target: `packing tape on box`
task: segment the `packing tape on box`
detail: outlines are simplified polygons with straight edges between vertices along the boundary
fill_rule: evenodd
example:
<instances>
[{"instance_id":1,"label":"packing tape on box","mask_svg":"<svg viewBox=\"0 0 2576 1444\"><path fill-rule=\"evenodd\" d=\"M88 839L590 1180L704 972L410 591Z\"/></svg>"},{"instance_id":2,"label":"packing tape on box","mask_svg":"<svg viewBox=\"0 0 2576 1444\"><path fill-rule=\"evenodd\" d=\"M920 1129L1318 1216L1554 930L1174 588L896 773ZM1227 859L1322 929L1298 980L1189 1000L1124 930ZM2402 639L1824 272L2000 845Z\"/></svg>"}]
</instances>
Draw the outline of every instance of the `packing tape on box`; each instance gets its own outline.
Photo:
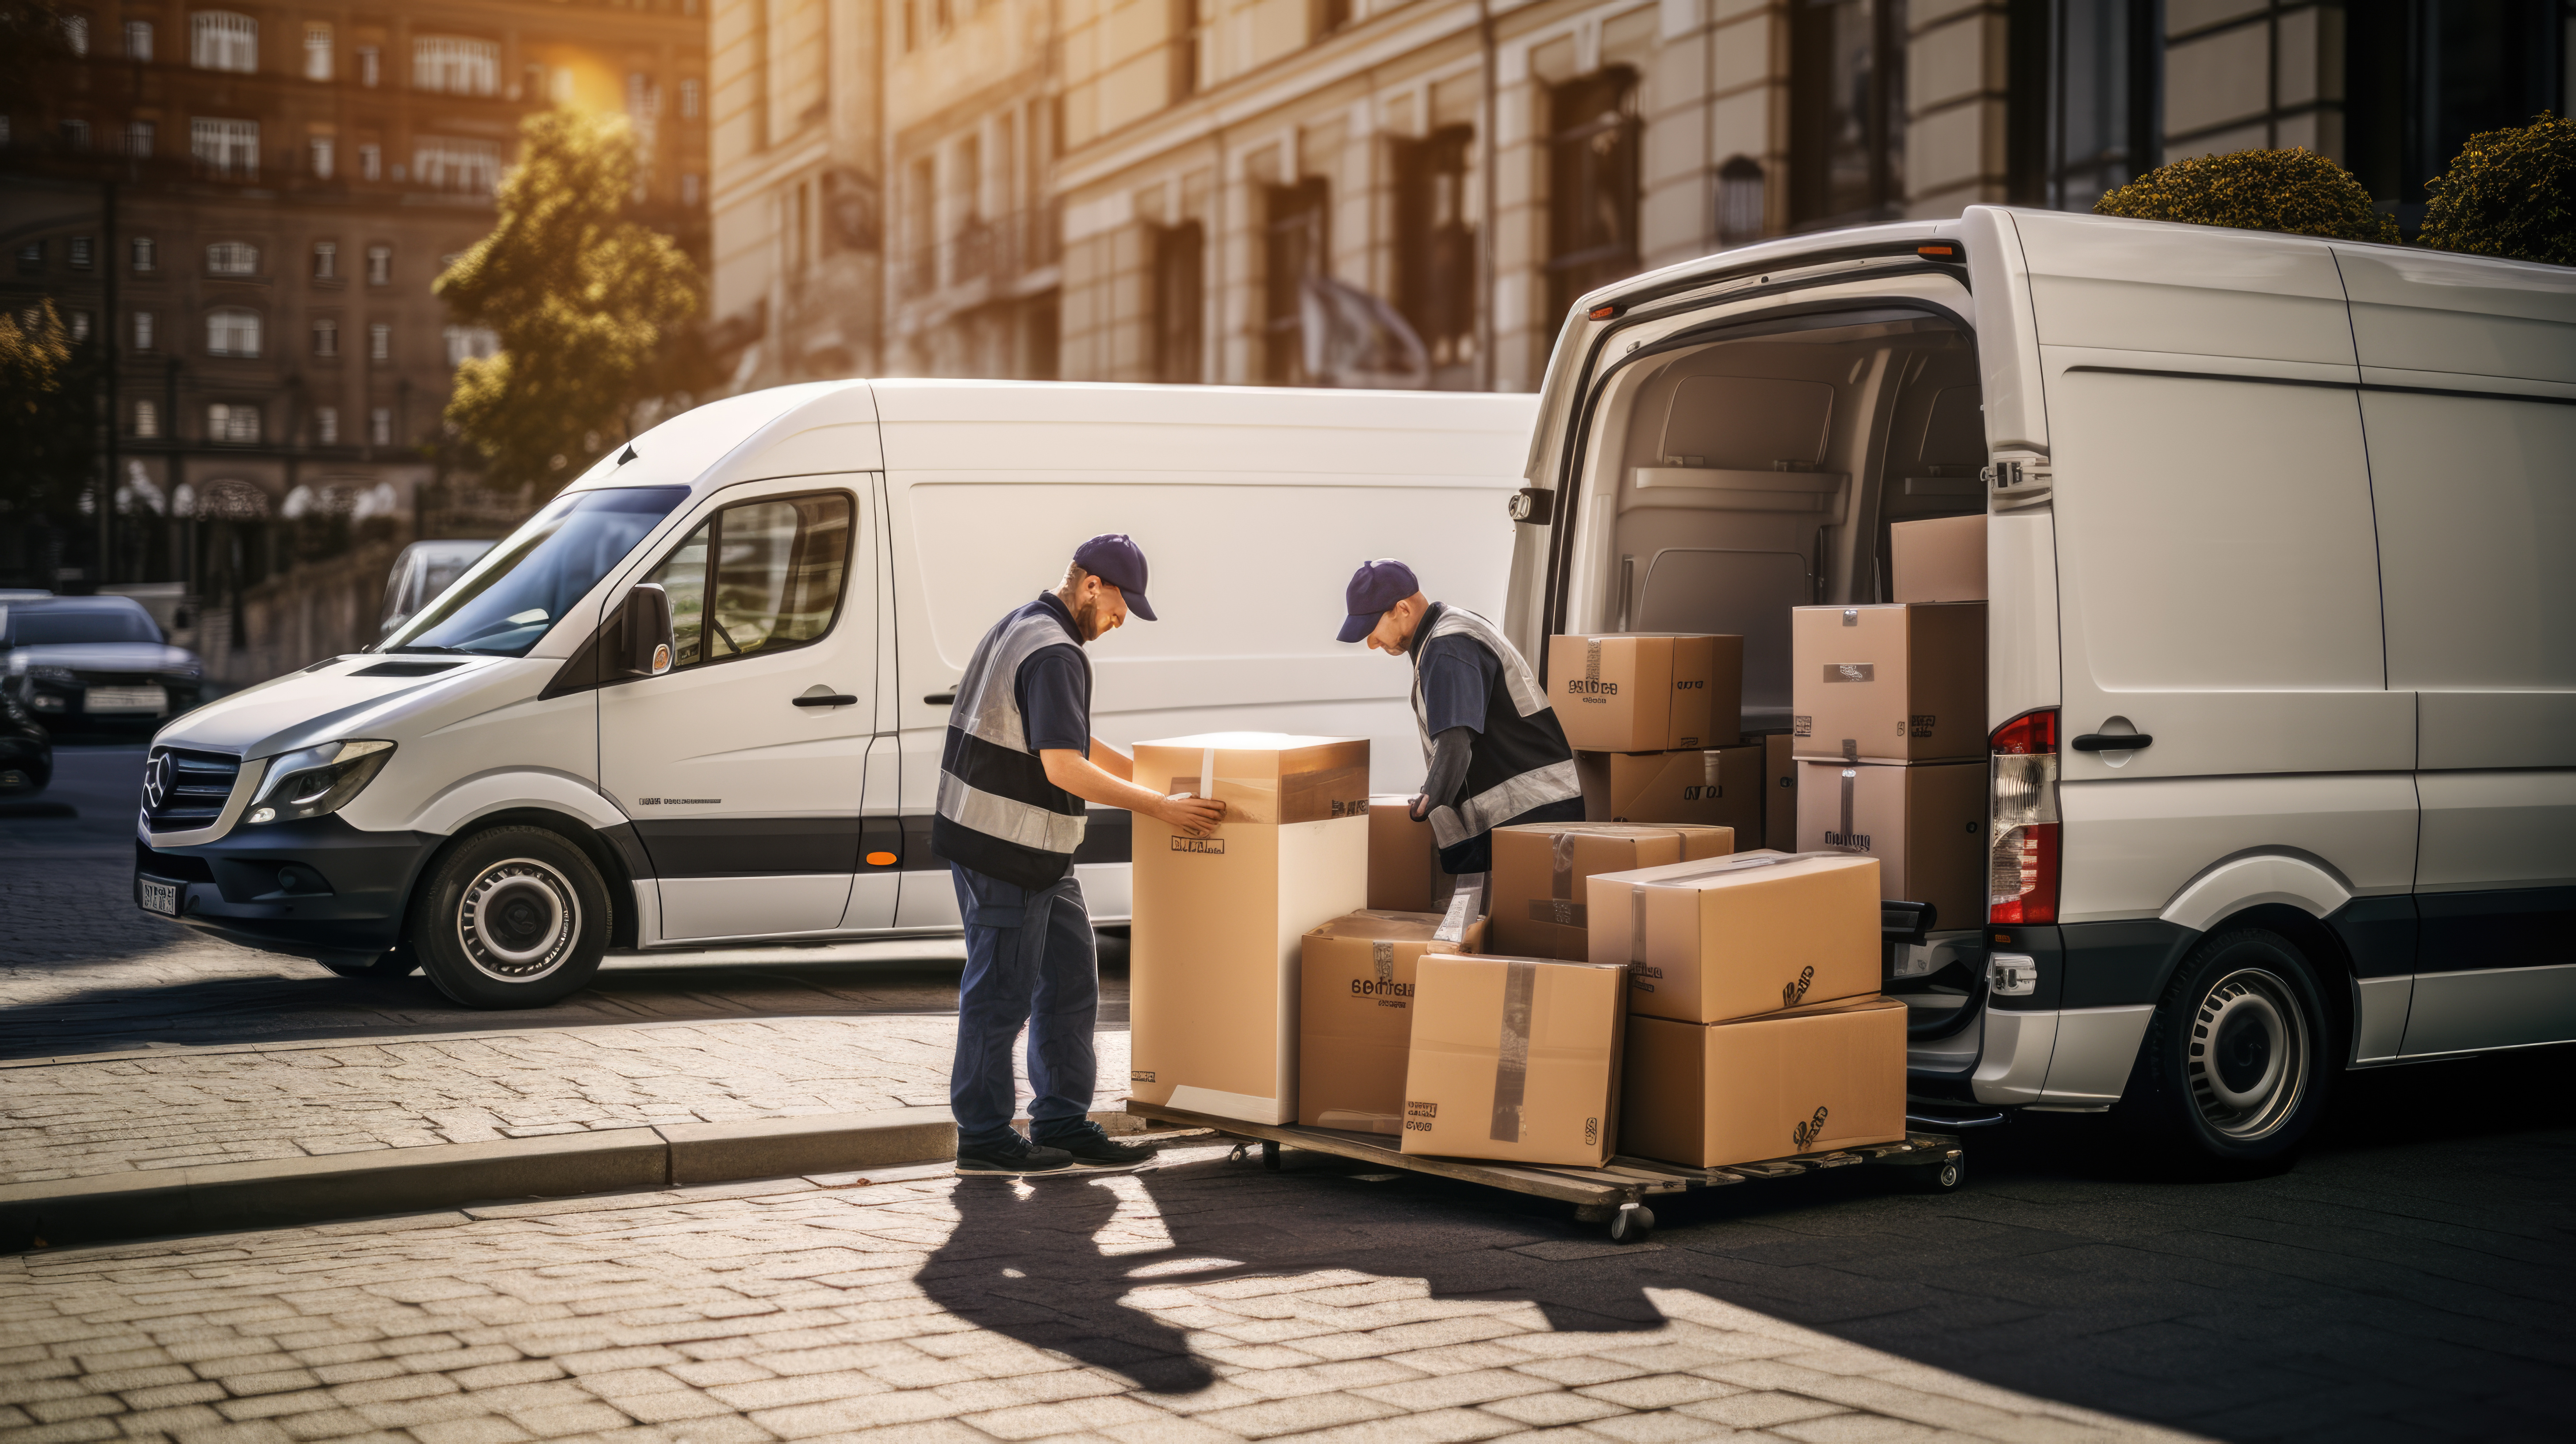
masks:
<instances>
[{"instance_id":1,"label":"packing tape on box","mask_svg":"<svg viewBox=\"0 0 2576 1444\"><path fill-rule=\"evenodd\" d=\"M1839 830L1836 836L1848 840L1854 832L1854 813L1857 770L1851 766L1840 770ZM1838 850L1855 851L1846 842Z\"/></svg>"},{"instance_id":2,"label":"packing tape on box","mask_svg":"<svg viewBox=\"0 0 2576 1444\"><path fill-rule=\"evenodd\" d=\"M1633 883L1633 890L1641 893L1645 888L1678 886L1700 879L1725 873L1780 865L1800 861L1822 859L1846 859L1849 855L1839 851L1819 851L1771 855L1763 854L1745 854L1735 855L1689 872Z\"/></svg>"},{"instance_id":3,"label":"packing tape on box","mask_svg":"<svg viewBox=\"0 0 2576 1444\"><path fill-rule=\"evenodd\" d=\"M1216 748L1210 747L1203 750L1198 794L1199 798L1213 800L1215 792Z\"/></svg>"},{"instance_id":4,"label":"packing tape on box","mask_svg":"<svg viewBox=\"0 0 2576 1444\"><path fill-rule=\"evenodd\" d=\"M1489 1137L1496 1142L1516 1143L1520 1140L1527 1076L1537 963L1513 959L1507 963L1493 1096L1493 1114Z\"/></svg>"},{"instance_id":5,"label":"packing tape on box","mask_svg":"<svg viewBox=\"0 0 2576 1444\"><path fill-rule=\"evenodd\" d=\"M1371 956L1375 980L1383 985L1394 982L1395 945L1392 941L1374 940L1371 944Z\"/></svg>"},{"instance_id":6,"label":"packing tape on box","mask_svg":"<svg viewBox=\"0 0 2576 1444\"><path fill-rule=\"evenodd\" d=\"M1633 824L1577 824L1564 827L1551 837L1552 858L1551 897L1527 901L1531 921L1579 928L1588 926L1588 905L1572 902L1575 840L1584 835L1635 838L1656 836L1655 832L1641 831ZM1688 834L1677 829L1669 834L1676 841L1677 857L1688 849Z\"/></svg>"}]
</instances>

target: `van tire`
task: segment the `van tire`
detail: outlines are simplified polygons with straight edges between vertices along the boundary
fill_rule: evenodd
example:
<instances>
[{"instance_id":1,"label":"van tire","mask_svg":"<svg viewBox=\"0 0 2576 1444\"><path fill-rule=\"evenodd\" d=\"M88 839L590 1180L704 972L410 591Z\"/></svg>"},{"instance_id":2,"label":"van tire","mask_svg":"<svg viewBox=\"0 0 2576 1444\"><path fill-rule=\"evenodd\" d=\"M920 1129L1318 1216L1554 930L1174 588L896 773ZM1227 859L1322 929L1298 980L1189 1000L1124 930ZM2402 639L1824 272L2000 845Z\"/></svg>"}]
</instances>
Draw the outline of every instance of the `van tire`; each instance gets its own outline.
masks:
<instances>
[{"instance_id":1,"label":"van tire","mask_svg":"<svg viewBox=\"0 0 2576 1444\"><path fill-rule=\"evenodd\" d=\"M586 985L596 973L609 941L612 918L607 889L595 865L580 847L551 830L527 825L504 825L469 835L446 851L425 881L408 927L408 944L433 984L454 1003L478 1009L518 1009L545 1006Z\"/></svg>"},{"instance_id":2,"label":"van tire","mask_svg":"<svg viewBox=\"0 0 2576 1444\"><path fill-rule=\"evenodd\" d=\"M2247 928L2207 936L2185 957L2156 1010L2119 1110L2127 1122L2185 1160L2231 1172L2251 1172L2288 1163L2325 1112L2339 1052L2313 965L2290 941L2271 931Z\"/></svg>"}]
</instances>

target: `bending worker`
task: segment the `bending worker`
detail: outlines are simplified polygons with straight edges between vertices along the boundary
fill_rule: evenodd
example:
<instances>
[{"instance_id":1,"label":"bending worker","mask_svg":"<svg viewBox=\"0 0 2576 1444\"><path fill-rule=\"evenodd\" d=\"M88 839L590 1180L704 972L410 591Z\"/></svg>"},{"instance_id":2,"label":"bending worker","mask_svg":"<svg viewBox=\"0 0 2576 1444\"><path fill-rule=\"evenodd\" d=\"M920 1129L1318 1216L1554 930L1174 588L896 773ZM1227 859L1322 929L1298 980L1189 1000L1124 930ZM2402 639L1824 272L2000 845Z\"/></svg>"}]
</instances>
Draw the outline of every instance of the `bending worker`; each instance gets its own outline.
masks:
<instances>
[{"instance_id":1,"label":"bending worker","mask_svg":"<svg viewBox=\"0 0 2576 1444\"><path fill-rule=\"evenodd\" d=\"M957 687L943 754L931 839L933 852L950 864L968 946L951 1086L960 1173L1030 1174L1133 1165L1152 1155L1149 1145L1116 1143L1087 1118L1096 1085L1095 1031L1098 996L1095 938L1073 863L1086 826L1085 802L1145 813L1195 837L1214 829L1223 804L1164 795L1133 783L1132 760L1089 734L1092 670L1086 647L1133 615L1152 622L1145 556L1125 534L1105 534L1080 545L1061 585L1007 614L980 641ZM1024 1023L1029 1026L1028 1069L1034 1092L1030 1140L1013 1130L1013 1045Z\"/></svg>"},{"instance_id":2,"label":"bending worker","mask_svg":"<svg viewBox=\"0 0 2576 1444\"><path fill-rule=\"evenodd\" d=\"M1412 817L1431 823L1443 870L1458 876L1490 871L1492 829L1513 824L1583 820L1584 808L1571 749L1532 669L1497 627L1478 614L1426 599L1411 568L1399 560L1383 559L1363 563L1349 583L1341 642L1360 641L1391 656L1411 656L1415 671L1412 699L1426 758L1427 780L1412 805Z\"/></svg>"}]
</instances>

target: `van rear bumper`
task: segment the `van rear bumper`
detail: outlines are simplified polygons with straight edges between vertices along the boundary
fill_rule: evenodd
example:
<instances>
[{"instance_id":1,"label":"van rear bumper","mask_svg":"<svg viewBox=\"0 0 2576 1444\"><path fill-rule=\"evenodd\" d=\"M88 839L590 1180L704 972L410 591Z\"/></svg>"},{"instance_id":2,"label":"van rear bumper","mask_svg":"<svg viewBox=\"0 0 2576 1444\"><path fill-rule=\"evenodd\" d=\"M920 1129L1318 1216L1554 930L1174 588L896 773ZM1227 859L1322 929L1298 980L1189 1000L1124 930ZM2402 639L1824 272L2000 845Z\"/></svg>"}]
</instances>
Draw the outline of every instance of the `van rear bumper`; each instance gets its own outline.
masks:
<instances>
[{"instance_id":1,"label":"van rear bumper","mask_svg":"<svg viewBox=\"0 0 2576 1444\"><path fill-rule=\"evenodd\" d=\"M334 961L378 956L397 944L409 895L423 865L445 837L419 832L364 832L333 815L256 829L238 829L215 842L186 848L156 849L137 839L135 873L180 885L179 922L195 930L261 950Z\"/></svg>"}]
</instances>

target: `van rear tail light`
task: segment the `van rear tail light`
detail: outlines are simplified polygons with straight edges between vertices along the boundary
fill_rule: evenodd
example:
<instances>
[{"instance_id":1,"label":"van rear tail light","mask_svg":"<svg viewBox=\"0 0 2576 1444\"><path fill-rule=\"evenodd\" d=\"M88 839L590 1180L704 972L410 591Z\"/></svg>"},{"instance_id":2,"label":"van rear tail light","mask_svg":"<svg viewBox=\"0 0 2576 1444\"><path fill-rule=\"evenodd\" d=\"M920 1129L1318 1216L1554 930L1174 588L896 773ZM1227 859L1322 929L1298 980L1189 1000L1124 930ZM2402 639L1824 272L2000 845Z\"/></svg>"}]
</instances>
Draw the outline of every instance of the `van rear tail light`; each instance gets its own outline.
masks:
<instances>
[{"instance_id":1,"label":"van rear tail light","mask_svg":"<svg viewBox=\"0 0 2576 1444\"><path fill-rule=\"evenodd\" d=\"M2053 924L2058 907L2060 846L2058 712L2052 708L2023 714L1994 731L1990 743L1990 924Z\"/></svg>"}]
</instances>

